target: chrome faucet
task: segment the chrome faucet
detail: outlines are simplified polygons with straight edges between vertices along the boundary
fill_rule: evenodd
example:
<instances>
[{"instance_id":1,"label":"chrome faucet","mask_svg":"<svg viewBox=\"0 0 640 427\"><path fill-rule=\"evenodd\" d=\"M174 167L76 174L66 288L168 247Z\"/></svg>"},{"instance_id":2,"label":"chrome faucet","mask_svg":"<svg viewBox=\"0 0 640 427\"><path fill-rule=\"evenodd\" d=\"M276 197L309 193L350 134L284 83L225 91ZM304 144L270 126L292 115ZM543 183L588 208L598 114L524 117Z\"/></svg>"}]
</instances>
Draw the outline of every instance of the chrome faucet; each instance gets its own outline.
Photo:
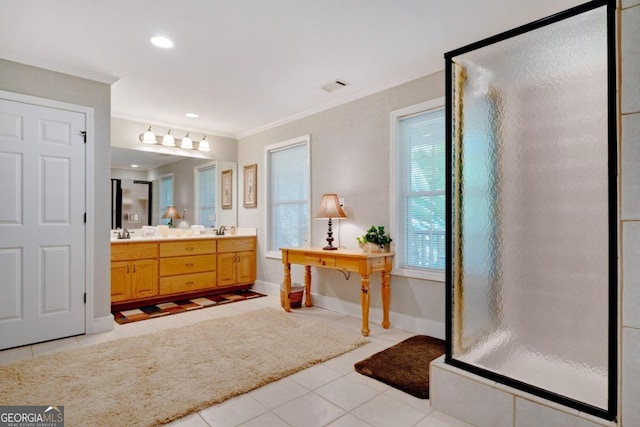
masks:
<instances>
[{"instance_id":1,"label":"chrome faucet","mask_svg":"<svg viewBox=\"0 0 640 427\"><path fill-rule=\"evenodd\" d=\"M125 228L121 231L123 232L119 232L117 238L120 239L130 239L130 232Z\"/></svg>"},{"instance_id":2,"label":"chrome faucet","mask_svg":"<svg viewBox=\"0 0 640 427\"><path fill-rule=\"evenodd\" d=\"M220 228L216 230L216 235L225 235L226 228L227 227L223 225L219 227Z\"/></svg>"}]
</instances>

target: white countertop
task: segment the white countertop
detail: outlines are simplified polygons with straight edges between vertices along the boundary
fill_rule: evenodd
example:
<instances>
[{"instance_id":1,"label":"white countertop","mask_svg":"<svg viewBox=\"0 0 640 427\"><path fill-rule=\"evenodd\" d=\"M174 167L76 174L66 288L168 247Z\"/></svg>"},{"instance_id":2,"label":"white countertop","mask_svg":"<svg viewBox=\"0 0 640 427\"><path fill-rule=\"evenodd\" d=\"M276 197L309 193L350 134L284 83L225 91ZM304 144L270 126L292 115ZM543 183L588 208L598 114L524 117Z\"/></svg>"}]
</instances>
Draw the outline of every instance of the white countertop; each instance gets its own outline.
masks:
<instances>
[{"instance_id":1,"label":"white countertop","mask_svg":"<svg viewBox=\"0 0 640 427\"><path fill-rule=\"evenodd\" d=\"M185 232L190 233L191 229L181 230L182 236L177 236L178 229L170 229L169 231L170 235L166 237L159 236L151 237L142 237L142 229L129 230L131 238L127 239L118 239L117 234L122 230L110 230L110 239L111 243L144 242L155 242L197 239L220 239L256 236L257 232L256 228L239 228L234 235L229 234L228 229L224 235L216 235L212 229L206 229L207 234L195 236L196 235L186 235Z\"/></svg>"}]
</instances>

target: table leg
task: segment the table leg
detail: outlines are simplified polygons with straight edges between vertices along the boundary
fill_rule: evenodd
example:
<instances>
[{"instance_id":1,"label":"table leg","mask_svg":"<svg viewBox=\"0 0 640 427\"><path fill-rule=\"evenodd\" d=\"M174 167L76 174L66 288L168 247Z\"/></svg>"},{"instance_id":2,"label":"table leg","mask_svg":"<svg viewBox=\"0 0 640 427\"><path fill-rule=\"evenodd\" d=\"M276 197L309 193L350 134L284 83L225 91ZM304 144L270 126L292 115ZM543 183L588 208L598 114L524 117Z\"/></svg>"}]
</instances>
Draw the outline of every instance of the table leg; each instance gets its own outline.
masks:
<instances>
[{"instance_id":1,"label":"table leg","mask_svg":"<svg viewBox=\"0 0 640 427\"><path fill-rule=\"evenodd\" d=\"M291 292L291 280L290 263L284 263L284 307L283 307L286 312L290 312L291 310L289 296Z\"/></svg>"},{"instance_id":2,"label":"table leg","mask_svg":"<svg viewBox=\"0 0 640 427\"><path fill-rule=\"evenodd\" d=\"M382 271L382 304L383 314L382 327L386 329L390 327L389 315L390 297L390 273L387 271Z\"/></svg>"},{"instance_id":3,"label":"table leg","mask_svg":"<svg viewBox=\"0 0 640 427\"><path fill-rule=\"evenodd\" d=\"M368 275L361 275L361 295L362 319L362 329L361 331L363 336L368 336L370 332L368 319L369 315L370 297L369 286L370 288L370 280Z\"/></svg>"},{"instance_id":4,"label":"table leg","mask_svg":"<svg viewBox=\"0 0 640 427\"><path fill-rule=\"evenodd\" d=\"M305 266L305 306L307 307L311 307L313 306L311 298L311 266L306 265L308 266Z\"/></svg>"}]
</instances>

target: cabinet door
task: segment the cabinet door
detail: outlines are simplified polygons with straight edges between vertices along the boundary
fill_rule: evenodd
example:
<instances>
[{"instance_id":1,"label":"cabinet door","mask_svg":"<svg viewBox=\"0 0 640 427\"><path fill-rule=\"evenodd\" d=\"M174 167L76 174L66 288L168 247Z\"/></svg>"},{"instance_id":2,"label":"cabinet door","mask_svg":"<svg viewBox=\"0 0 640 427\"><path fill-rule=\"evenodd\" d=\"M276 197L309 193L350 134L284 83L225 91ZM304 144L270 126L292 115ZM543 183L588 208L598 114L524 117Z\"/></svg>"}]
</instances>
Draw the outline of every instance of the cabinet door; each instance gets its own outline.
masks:
<instances>
[{"instance_id":1,"label":"cabinet door","mask_svg":"<svg viewBox=\"0 0 640 427\"><path fill-rule=\"evenodd\" d=\"M126 300L130 298L129 289L130 291L130 263L126 261L121 261L117 262L111 262L111 301L112 303Z\"/></svg>"},{"instance_id":2,"label":"cabinet door","mask_svg":"<svg viewBox=\"0 0 640 427\"><path fill-rule=\"evenodd\" d=\"M255 280L255 252L251 251L245 252L238 252L236 260L237 260L237 284L244 284L253 283Z\"/></svg>"},{"instance_id":3,"label":"cabinet door","mask_svg":"<svg viewBox=\"0 0 640 427\"><path fill-rule=\"evenodd\" d=\"M141 260L132 262L132 278L131 283L132 293L131 298L134 299L158 296L158 265L157 260Z\"/></svg>"},{"instance_id":4,"label":"cabinet door","mask_svg":"<svg viewBox=\"0 0 640 427\"><path fill-rule=\"evenodd\" d=\"M236 284L236 253L224 253L222 254L218 254L217 271L217 282L218 286L228 286Z\"/></svg>"}]
</instances>

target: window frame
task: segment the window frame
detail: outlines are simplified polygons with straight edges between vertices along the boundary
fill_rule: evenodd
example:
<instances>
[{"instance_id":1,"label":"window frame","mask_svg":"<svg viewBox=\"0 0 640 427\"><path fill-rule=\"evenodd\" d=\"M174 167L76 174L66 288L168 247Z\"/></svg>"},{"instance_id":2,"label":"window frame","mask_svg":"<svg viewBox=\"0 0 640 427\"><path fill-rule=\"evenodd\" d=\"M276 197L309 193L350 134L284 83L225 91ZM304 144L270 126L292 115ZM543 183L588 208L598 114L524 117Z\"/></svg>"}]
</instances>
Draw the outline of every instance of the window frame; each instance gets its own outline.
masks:
<instances>
[{"instance_id":1,"label":"window frame","mask_svg":"<svg viewBox=\"0 0 640 427\"><path fill-rule=\"evenodd\" d=\"M400 267L405 256L404 251L404 230L403 215L404 209L399 201L402 196L402 180L400 175L401 171L399 165L402 160L399 147L400 139L400 120L407 117L442 109L444 114L445 104L445 97L443 96L399 109L390 112L390 232L395 242L396 259L391 274L404 277L421 279L445 283L445 269L412 268Z\"/></svg>"},{"instance_id":2,"label":"window frame","mask_svg":"<svg viewBox=\"0 0 640 427\"><path fill-rule=\"evenodd\" d=\"M311 230L311 212L310 208L311 190L311 134L301 136L265 146L264 151L264 160L265 168L263 183L264 181L263 193L266 197L266 211L264 227L266 235L266 244L265 258L282 259L281 251L270 249L274 241L271 224L272 222L272 198L270 189L271 181L271 161L270 157L271 153L298 146L305 145L307 154L307 194L308 196L306 204L307 216L307 235L306 240L308 243Z\"/></svg>"},{"instance_id":3,"label":"window frame","mask_svg":"<svg viewBox=\"0 0 640 427\"><path fill-rule=\"evenodd\" d=\"M217 177L218 170L217 160L194 166L194 205L193 224L200 224L199 219L200 199L199 194L199 174L202 170L209 169L214 169L215 180L216 180L214 187L214 215L216 215L216 219L214 221L214 226L217 225L217 196L218 198L217 188L218 182ZM211 225L207 222L202 224L206 227Z\"/></svg>"},{"instance_id":4,"label":"window frame","mask_svg":"<svg viewBox=\"0 0 640 427\"><path fill-rule=\"evenodd\" d=\"M171 179L171 197L172 201L171 204L175 206L175 178L174 173L168 173L158 177L158 201L159 213L158 222L159 224L163 221L162 216L165 213L167 206L162 206L163 201L162 192L164 186L163 184L163 180L170 177Z\"/></svg>"}]
</instances>

